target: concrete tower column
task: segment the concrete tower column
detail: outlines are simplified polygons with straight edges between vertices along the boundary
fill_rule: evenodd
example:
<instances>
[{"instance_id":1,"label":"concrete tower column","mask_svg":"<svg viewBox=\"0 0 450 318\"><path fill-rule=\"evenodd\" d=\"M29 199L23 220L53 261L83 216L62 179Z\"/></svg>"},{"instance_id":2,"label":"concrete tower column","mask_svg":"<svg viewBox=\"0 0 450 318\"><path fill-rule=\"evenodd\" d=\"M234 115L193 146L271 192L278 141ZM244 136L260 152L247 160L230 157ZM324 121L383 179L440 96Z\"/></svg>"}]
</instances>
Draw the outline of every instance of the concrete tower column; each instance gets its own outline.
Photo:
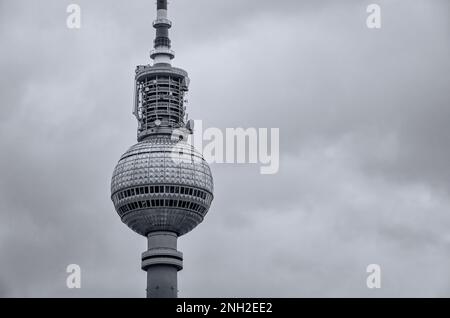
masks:
<instances>
[{"instance_id":1,"label":"concrete tower column","mask_svg":"<svg viewBox=\"0 0 450 318\"><path fill-rule=\"evenodd\" d=\"M148 235L148 250L142 254L142 269L147 272L147 298L177 298L178 294L177 277L178 271L182 270L183 266L183 256L181 252L177 251L177 234L170 232L153 232Z\"/></svg>"}]
</instances>

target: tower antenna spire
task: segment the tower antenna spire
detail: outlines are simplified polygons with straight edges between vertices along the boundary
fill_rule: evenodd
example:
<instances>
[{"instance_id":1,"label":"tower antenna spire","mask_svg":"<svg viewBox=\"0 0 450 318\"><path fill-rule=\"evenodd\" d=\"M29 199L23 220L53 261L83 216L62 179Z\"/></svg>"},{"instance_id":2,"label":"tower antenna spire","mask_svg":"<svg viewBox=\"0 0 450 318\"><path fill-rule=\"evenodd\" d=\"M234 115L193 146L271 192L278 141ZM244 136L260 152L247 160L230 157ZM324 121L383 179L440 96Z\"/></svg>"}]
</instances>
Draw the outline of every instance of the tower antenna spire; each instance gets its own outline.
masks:
<instances>
[{"instance_id":1,"label":"tower antenna spire","mask_svg":"<svg viewBox=\"0 0 450 318\"><path fill-rule=\"evenodd\" d=\"M166 64L170 65L171 61L175 56L174 52L171 48L171 41L169 37L169 30L172 26L172 22L168 18L168 10L167 0L157 0L157 16L153 23L153 26L156 30L156 36L154 42L154 49L151 51L150 56L154 61L154 65L162 64Z\"/></svg>"}]
</instances>

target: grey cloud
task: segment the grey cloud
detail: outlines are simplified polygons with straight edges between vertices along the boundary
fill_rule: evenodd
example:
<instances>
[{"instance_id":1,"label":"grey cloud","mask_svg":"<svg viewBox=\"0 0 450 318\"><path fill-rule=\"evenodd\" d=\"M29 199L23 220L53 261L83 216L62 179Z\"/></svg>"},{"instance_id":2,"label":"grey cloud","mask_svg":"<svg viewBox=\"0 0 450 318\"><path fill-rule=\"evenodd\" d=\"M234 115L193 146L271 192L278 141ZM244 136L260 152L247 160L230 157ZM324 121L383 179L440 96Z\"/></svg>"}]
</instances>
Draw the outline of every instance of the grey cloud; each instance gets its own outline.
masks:
<instances>
[{"instance_id":1,"label":"grey cloud","mask_svg":"<svg viewBox=\"0 0 450 318\"><path fill-rule=\"evenodd\" d=\"M262 177L257 166L212 165L216 185L215 202L203 225L179 241L185 256L185 269L180 275L181 296L376 296L448 296L449 239L449 126L449 36L448 1L383 1L383 29L371 32L365 28L365 7L370 1L171 1L173 43L177 54L175 64L188 70L192 80L189 109L191 118L203 119L206 127L281 127L281 157L280 174ZM136 125L131 115L133 66L147 62L152 39L153 4L146 1L81 1L83 29L74 32L65 28L65 3L48 0L37 3L30 1L0 1L0 100L0 269L0 296L137 297L144 295L145 275L138 266L146 242L122 225L109 199L109 183L114 165L125 150L135 142ZM365 289L366 265L379 262L383 267L383 289L377 293ZM83 275L83 289L70 292L65 286L67 264L80 263Z\"/></svg>"}]
</instances>

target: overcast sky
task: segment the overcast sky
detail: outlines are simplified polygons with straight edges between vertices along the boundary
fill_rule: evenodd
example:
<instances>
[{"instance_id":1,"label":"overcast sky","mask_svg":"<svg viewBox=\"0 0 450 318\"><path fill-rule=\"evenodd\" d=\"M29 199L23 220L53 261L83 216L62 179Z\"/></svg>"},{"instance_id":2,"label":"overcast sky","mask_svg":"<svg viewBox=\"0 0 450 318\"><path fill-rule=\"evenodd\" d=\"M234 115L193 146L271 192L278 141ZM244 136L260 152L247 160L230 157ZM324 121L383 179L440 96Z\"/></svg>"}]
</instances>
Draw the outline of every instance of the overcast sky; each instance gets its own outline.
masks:
<instances>
[{"instance_id":1,"label":"overcast sky","mask_svg":"<svg viewBox=\"0 0 450 318\"><path fill-rule=\"evenodd\" d=\"M345 297L349 296L376 297L425 296L450 297L450 2L446 0L351 0L345 1L171 0L168 13L173 21L171 37L177 56L173 64L188 70L191 80L188 110L191 118L204 120L204 127L280 128L280 172L275 175L260 175L258 165L211 165L215 180L215 200L203 224L180 240L179 248L184 254L184 269L179 276L180 297ZM110 200L110 177L119 158L136 140L136 122L132 115L134 66L150 62L148 55L154 36L155 1L90 0L74 1L82 6L82 29L70 31L66 26L68 0L0 0L0 297L144 297L147 274L140 270L140 256L147 242L122 224ZM373 2L382 5L382 29L370 31L366 26L366 7ZM382 265L382 289L370 291L366 286L366 267L370 264ZM66 289L66 265L79 264L82 270L82 289Z\"/></svg>"}]
</instances>

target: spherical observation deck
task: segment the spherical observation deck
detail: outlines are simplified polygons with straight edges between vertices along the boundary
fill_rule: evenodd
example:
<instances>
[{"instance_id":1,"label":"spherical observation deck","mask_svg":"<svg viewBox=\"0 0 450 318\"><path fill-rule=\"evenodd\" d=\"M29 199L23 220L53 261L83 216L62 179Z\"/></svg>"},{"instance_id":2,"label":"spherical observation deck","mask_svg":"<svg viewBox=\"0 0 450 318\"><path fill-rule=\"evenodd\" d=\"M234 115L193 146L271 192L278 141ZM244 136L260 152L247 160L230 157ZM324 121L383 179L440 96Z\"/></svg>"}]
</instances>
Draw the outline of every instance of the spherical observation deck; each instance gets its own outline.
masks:
<instances>
[{"instance_id":1,"label":"spherical observation deck","mask_svg":"<svg viewBox=\"0 0 450 318\"><path fill-rule=\"evenodd\" d=\"M152 232L162 231L175 232L179 237L189 232L202 222L210 207L213 197L213 179L209 166L201 154L190 145L183 141L175 140L168 136L155 136L139 143L130 148L121 158L113 173L111 188L112 198L115 208L124 223L136 232L144 236Z\"/></svg>"}]
</instances>

